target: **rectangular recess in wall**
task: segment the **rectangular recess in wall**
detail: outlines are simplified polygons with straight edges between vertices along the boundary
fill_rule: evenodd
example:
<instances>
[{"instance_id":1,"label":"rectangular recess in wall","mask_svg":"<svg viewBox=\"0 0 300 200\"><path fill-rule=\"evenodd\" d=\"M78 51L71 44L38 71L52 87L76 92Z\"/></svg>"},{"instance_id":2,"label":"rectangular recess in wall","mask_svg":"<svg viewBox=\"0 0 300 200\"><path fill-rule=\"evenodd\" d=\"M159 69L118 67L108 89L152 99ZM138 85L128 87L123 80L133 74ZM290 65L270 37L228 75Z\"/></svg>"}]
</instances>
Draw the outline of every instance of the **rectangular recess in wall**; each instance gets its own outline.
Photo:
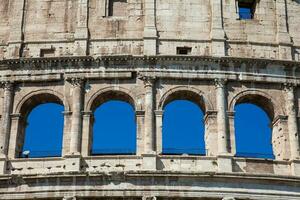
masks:
<instances>
[{"instance_id":1,"label":"rectangular recess in wall","mask_svg":"<svg viewBox=\"0 0 300 200\"><path fill-rule=\"evenodd\" d=\"M108 5L108 16L120 16L118 17L126 16L127 10L127 0L109 0Z\"/></svg>"},{"instance_id":2,"label":"rectangular recess in wall","mask_svg":"<svg viewBox=\"0 0 300 200\"><path fill-rule=\"evenodd\" d=\"M254 0L237 0L237 11L239 15L239 19L244 20L249 20L254 18L255 11L256 5L256 1Z\"/></svg>"},{"instance_id":3,"label":"rectangular recess in wall","mask_svg":"<svg viewBox=\"0 0 300 200\"><path fill-rule=\"evenodd\" d=\"M55 49L53 48L49 48L51 49L40 49L40 57L55 57Z\"/></svg>"},{"instance_id":4,"label":"rectangular recess in wall","mask_svg":"<svg viewBox=\"0 0 300 200\"><path fill-rule=\"evenodd\" d=\"M177 55L190 55L192 50L192 48L190 47L177 47Z\"/></svg>"}]
</instances>

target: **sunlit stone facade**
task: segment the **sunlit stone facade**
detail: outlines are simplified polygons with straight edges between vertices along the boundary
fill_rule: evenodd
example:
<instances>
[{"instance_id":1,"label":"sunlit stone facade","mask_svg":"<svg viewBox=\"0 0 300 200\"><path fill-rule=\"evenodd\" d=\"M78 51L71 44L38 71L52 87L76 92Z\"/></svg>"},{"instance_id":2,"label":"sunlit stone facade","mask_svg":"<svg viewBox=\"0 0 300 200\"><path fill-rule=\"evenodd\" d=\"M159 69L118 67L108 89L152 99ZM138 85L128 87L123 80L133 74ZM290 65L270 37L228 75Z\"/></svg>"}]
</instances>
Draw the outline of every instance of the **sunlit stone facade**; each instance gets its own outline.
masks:
<instances>
[{"instance_id":1,"label":"sunlit stone facade","mask_svg":"<svg viewBox=\"0 0 300 200\"><path fill-rule=\"evenodd\" d=\"M0 199L125 199L162 200L166 199L233 200L296 200L300 199L300 162L299 139L300 57L300 0L265 0L255 1L255 12L252 20L239 19L238 1L232 0L45 0L0 0L0 81L2 87L0 91L1 126L0 133ZM136 155L91 156L93 113L100 104L112 99L125 101L133 105L136 115L137 133L136 142L137 148ZM175 99L188 99L199 105L204 112L206 156L181 155L162 155L162 121L165 105ZM46 102L58 103L64 106L64 127L62 157L32 159L19 157L23 146L27 115L35 106ZM234 106L246 102L254 103L266 111L272 121L272 142L275 160L236 157L234 122Z\"/></svg>"}]
</instances>

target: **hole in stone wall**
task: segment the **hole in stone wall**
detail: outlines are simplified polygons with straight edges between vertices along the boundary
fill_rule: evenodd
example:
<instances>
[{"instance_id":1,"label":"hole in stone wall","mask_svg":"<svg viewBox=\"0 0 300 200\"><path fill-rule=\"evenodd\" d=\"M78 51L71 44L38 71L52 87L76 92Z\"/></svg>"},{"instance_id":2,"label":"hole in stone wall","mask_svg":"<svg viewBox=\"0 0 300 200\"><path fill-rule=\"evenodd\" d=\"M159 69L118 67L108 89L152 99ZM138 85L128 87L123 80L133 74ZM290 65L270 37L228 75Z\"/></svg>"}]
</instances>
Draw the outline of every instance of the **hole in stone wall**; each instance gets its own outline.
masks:
<instances>
[{"instance_id":1,"label":"hole in stone wall","mask_svg":"<svg viewBox=\"0 0 300 200\"><path fill-rule=\"evenodd\" d=\"M109 0L108 9L108 16L126 16L127 8L127 0Z\"/></svg>"},{"instance_id":2,"label":"hole in stone wall","mask_svg":"<svg viewBox=\"0 0 300 200\"><path fill-rule=\"evenodd\" d=\"M41 49L40 52L40 57L54 57L55 55L55 49L53 48L49 48L51 49Z\"/></svg>"},{"instance_id":3,"label":"hole in stone wall","mask_svg":"<svg viewBox=\"0 0 300 200\"><path fill-rule=\"evenodd\" d=\"M238 3L238 9L239 19L246 20L253 19L254 17L255 10L256 4L255 0L238 0L237 5Z\"/></svg>"},{"instance_id":4,"label":"hole in stone wall","mask_svg":"<svg viewBox=\"0 0 300 200\"><path fill-rule=\"evenodd\" d=\"M190 47L177 47L177 54L180 55L190 55L191 53L192 48Z\"/></svg>"}]
</instances>

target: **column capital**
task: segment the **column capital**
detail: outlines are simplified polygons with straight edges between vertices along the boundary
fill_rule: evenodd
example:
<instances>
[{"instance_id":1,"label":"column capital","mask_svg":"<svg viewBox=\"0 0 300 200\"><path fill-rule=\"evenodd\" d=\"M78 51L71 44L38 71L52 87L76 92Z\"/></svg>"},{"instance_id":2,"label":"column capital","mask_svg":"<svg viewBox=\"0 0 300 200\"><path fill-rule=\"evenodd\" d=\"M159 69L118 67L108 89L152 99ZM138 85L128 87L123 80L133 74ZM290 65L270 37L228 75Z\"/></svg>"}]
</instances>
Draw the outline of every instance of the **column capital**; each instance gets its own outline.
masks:
<instances>
[{"instance_id":1,"label":"column capital","mask_svg":"<svg viewBox=\"0 0 300 200\"><path fill-rule=\"evenodd\" d=\"M145 111L143 110L136 110L135 112L136 116L144 116L145 115Z\"/></svg>"},{"instance_id":2,"label":"column capital","mask_svg":"<svg viewBox=\"0 0 300 200\"><path fill-rule=\"evenodd\" d=\"M234 197L225 197L221 200L236 200L236 198Z\"/></svg>"},{"instance_id":3,"label":"column capital","mask_svg":"<svg viewBox=\"0 0 300 200\"><path fill-rule=\"evenodd\" d=\"M152 87L155 82L156 78L155 76L140 74L138 74L138 79L142 80L144 84L145 87Z\"/></svg>"},{"instance_id":4,"label":"column capital","mask_svg":"<svg viewBox=\"0 0 300 200\"><path fill-rule=\"evenodd\" d=\"M272 127L273 126L278 123L278 122L287 120L288 118L288 116L284 115L276 115L278 116L274 117L273 121L271 123Z\"/></svg>"},{"instance_id":5,"label":"column capital","mask_svg":"<svg viewBox=\"0 0 300 200\"><path fill-rule=\"evenodd\" d=\"M84 82L84 78L82 77L67 77L65 80L69 82L73 87L82 87L82 86Z\"/></svg>"},{"instance_id":6,"label":"column capital","mask_svg":"<svg viewBox=\"0 0 300 200\"><path fill-rule=\"evenodd\" d=\"M294 83L291 83L287 82L285 83L283 83L283 89L287 92L293 92L296 86L298 86Z\"/></svg>"},{"instance_id":7,"label":"column capital","mask_svg":"<svg viewBox=\"0 0 300 200\"><path fill-rule=\"evenodd\" d=\"M65 116L71 116L72 114L72 112L70 111L64 111L61 113Z\"/></svg>"},{"instance_id":8,"label":"column capital","mask_svg":"<svg viewBox=\"0 0 300 200\"><path fill-rule=\"evenodd\" d=\"M158 199L154 196L144 196L143 195L142 200L155 200Z\"/></svg>"},{"instance_id":9,"label":"column capital","mask_svg":"<svg viewBox=\"0 0 300 200\"><path fill-rule=\"evenodd\" d=\"M227 79L223 79L220 78L216 79L215 78L214 83L216 88L223 88L227 82Z\"/></svg>"},{"instance_id":10,"label":"column capital","mask_svg":"<svg viewBox=\"0 0 300 200\"><path fill-rule=\"evenodd\" d=\"M74 196L70 196L72 197L64 197L63 200L76 200L76 197Z\"/></svg>"},{"instance_id":11,"label":"column capital","mask_svg":"<svg viewBox=\"0 0 300 200\"><path fill-rule=\"evenodd\" d=\"M164 112L163 110L155 110L154 112L156 116L162 116Z\"/></svg>"},{"instance_id":12,"label":"column capital","mask_svg":"<svg viewBox=\"0 0 300 200\"><path fill-rule=\"evenodd\" d=\"M83 111L81 112L84 117L88 117L93 116L93 112L91 111Z\"/></svg>"},{"instance_id":13,"label":"column capital","mask_svg":"<svg viewBox=\"0 0 300 200\"><path fill-rule=\"evenodd\" d=\"M22 116L20 113L13 113L11 114L10 115L11 119L14 120L18 120L23 117Z\"/></svg>"},{"instance_id":14,"label":"column capital","mask_svg":"<svg viewBox=\"0 0 300 200\"><path fill-rule=\"evenodd\" d=\"M0 82L1 88L3 88L5 90L12 91L13 89L14 84L13 83L12 81L2 81Z\"/></svg>"}]
</instances>

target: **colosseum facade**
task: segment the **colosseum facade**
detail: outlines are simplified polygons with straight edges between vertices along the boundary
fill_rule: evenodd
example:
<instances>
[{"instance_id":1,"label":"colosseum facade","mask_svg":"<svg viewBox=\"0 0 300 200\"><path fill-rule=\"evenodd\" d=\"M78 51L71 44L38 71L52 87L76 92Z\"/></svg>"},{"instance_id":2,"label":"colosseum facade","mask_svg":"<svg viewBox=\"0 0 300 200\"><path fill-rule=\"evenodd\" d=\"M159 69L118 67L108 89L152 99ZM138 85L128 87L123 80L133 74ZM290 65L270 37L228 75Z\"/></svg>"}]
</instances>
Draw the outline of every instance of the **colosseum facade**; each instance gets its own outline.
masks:
<instances>
[{"instance_id":1,"label":"colosseum facade","mask_svg":"<svg viewBox=\"0 0 300 200\"><path fill-rule=\"evenodd\" d=\"M300 104L300 0L0 0L0 112L1 116L0 137L0 200L17 199L23 200L40 199L65 199L82 200L89 199L192 200L300 200L300 152L299 143L300 115L298 111ZM122 100L132 105L135 111L137 130L135 155L111 155L95 156L91 155L93 116L95 109L108 100ZM165 105L176 99L183 99L195 102L204 112L206 155L164 155L162 151L162 124ZM64 105L64 123L62 156L45 158L23 158L19 156L23 146L27 116L34 107L47 101ZM272 121L272 143L274 159L265 159L237 157L234 125L235 105L250 102L264 109ZM245 20L239 11L241 6L251 10L250 15Z\"/></svg>"}]
</instances>

